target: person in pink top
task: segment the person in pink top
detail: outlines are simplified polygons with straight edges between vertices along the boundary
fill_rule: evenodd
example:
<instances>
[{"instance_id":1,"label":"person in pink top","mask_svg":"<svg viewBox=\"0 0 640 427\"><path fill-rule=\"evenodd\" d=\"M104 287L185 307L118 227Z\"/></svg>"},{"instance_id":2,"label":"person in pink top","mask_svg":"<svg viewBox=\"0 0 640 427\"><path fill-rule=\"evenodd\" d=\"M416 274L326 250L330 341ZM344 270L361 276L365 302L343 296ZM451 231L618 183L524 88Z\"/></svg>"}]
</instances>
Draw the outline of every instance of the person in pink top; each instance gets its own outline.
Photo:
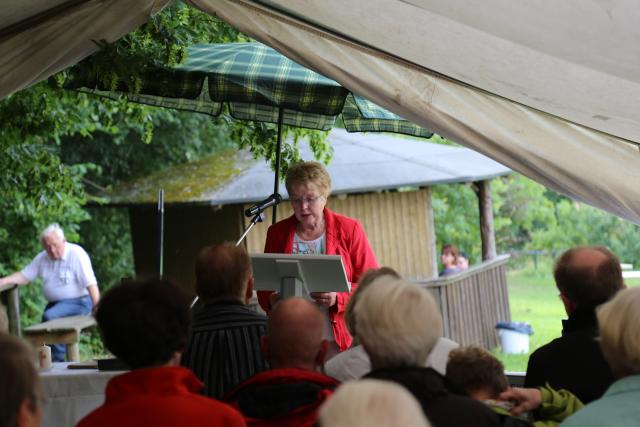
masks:
<instances>
[{"instance_id":1,"label":"person in pink top","mask_svg":"<svg viewBox=\"0 0 640 427\"><path fill-rule=\"evenodd\" d=\"M344 312L351 294L357 288L357 283L364 272L371 268L379 268L378 263L360 222L349 217L335 213L326 207L331 188L331 178L323 165L317 162L301 162L290 167L286 176L285 183L294 213L291 217L284 219L269 227L264 252L269 253L300 254L324 254L341 255L348 280L351 284L351 293L343 292L311 293L309 296L326 315L328 327L329 357L349 348L352 340L344 322ZM264 291L258 293L259 303L268 313L278 296L272 292Z\"/></svg>"}]
</instances>

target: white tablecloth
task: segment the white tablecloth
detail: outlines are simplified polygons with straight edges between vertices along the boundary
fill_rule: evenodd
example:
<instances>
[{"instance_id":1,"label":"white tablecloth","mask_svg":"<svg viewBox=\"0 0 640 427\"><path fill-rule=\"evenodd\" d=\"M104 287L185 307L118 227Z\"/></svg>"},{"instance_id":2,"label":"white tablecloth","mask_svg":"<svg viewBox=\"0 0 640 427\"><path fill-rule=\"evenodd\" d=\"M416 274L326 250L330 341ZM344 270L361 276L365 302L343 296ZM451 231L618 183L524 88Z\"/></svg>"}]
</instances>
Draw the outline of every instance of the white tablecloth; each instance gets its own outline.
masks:
<instances>
[{"instance_id":1,"label":"white tablecloth","mask_svg":"<svg viewBox=\"0 0 640 427\"><path fill-rule=\"evenodd\" d=\"M44 410L41 427L72 427L82 418L104 402L104 392L107 382L113 377L124 372L121 371L99 371L95 369L68 369L69 362L53 363L53 368L40 374L43 387L47 401Z\"/></svg>"}]
</instances>

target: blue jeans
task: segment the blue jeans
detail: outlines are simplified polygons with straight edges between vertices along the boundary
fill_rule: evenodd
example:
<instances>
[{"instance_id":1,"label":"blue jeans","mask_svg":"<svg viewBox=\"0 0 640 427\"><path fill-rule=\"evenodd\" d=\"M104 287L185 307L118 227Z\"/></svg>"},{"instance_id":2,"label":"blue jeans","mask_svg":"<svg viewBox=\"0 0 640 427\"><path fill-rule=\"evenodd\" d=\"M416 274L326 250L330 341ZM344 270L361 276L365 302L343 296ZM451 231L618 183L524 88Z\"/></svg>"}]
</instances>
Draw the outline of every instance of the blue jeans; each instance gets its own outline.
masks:
<instances>
[{"instance_id":1,"label":"blue jeans","mask_svg":"<svg viewBox=\"0 0 640 427\"><path fill-rule=\"evenodd\" d=\"M91 313L93 305L89 295L81 297L68 299L48 303L44 311L42 318L43 322L58 318L79 315L87 315ZM52 351L52 360L55 362L60 362L65 361L66 349L64 344L56 344L51 345Z\"/></svg>"}]
</instances>

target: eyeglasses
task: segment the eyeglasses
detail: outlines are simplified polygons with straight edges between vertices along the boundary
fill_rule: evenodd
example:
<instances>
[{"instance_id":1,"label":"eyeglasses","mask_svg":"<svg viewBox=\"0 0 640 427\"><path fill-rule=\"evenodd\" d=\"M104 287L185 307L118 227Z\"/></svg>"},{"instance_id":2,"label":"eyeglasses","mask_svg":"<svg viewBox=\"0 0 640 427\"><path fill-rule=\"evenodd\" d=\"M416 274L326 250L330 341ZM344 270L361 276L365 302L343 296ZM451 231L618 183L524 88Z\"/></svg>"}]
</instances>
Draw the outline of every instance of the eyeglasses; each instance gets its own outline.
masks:
<instances>
[{"instance_id":1,"label":"eyeglasses","mask_svg":"<svg viewBox=\"0 0 640 427\"><path fill-rule=\"evenodd\" d=\"M306 203L306 204L310 205L314 205L324 196L318 196L314 197L301 197L303 198L298 197L294 197L290 199L290 200L292 204L301 205Z\"/></svg>"}]
</instances>

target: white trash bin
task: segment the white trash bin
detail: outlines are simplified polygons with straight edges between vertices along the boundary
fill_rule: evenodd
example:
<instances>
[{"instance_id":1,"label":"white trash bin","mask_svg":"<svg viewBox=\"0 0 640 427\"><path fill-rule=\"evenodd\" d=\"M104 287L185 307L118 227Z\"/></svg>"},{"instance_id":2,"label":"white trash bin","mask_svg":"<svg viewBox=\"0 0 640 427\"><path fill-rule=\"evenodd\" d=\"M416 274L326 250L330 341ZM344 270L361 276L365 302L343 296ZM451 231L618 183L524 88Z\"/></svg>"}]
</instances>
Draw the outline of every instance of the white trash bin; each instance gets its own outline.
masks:
<instances>
[{"instance_id":1,"label":"white trash bin","mask_svg":"<svg viewBox=\"0 0 640 427\"><path fill-rule=\"evenodd\" d=\"M529 353L529 337L533 332L529 324L521 322L501 322L496 325L500 339L502 351L507 354L512 354Z\"/></svg>"}]
</instances>

